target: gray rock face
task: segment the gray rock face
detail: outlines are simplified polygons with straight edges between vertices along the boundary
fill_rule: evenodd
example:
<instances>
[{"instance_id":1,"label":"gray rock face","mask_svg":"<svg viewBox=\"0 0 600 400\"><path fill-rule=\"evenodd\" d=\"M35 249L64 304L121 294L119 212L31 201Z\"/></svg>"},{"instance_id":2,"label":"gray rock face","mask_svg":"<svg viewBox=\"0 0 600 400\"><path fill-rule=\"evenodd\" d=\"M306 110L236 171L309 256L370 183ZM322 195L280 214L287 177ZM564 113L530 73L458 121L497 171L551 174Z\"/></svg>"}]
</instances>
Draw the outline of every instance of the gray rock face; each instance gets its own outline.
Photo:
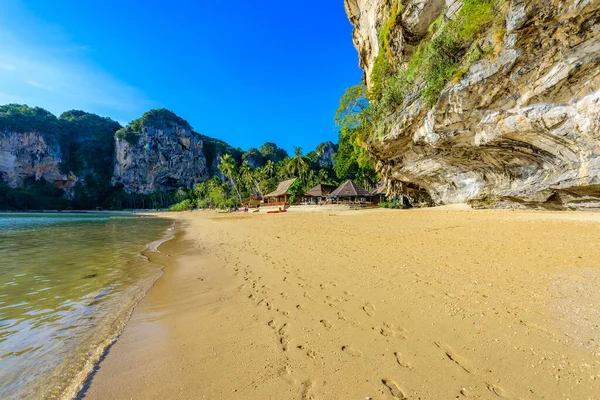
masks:
<instances>
[{"instance_id":1,"label":"gray rock face","mask_svg":"<svg viewBox=\"0 0 600 400\"><path fill-rule=\"evenodd\" d=\"M467 73L457 82L449 82L432 109L413 98L405 102L395 114L389 116L381 135L369 148L390 187L400 188L409 185L424 189L436 204L463 202L478 198L498 198L543 204L557 198L569 188L589 200L600 182L600 0L507 0L505 33L496 59L485 58L471 65ZM384 0L346 0L346 11L355 28L353 37L367 85L374 60L378 52L378 30L386 17ZM407 49L418 44L430 22L446 8L449 18L461 7L460 2L451 0L439 1L410 0L403 3L402 22L397 25L395 36L404 38L405 42L394 56L399 63L405 63L410 55ZM598 207L598 201L581 201L581 207L571 200L572 208Z\"/></svg>"},{"instance_id":2,"label":"gray rock face","mask_svg":"<svg viewBox=\"0 0 600 400\"><path fill-rule=\"evenodd\" d=\"M181 187L190 189L196 184L209 178L203 147L203 140L188 127L180 126L161 129L151 126L144 125L138 141L135 145L123 139L116 140L116 159L113 180L123 184L126 191L146 194L159 190L164 191L175 190Z\"/></svg>"},{"instance_id":3,"label":"gray rock face","mask_svg":"<svg viewBox=\"0 0 600 400\"><path fill-rule=\"evenodd\" d=\"M12 187L22 186L26 178L34 177L36 180L43 179L63 188L66 188L74 183L72 178L60 172L59 168L59 164L62 160L62 155L60 147L57 143L49 143L40 133L34 132L27 133L9 132L0 132L0 176Z\"/></svg>"},{"instance_id":4,"label":"gray rock face","mask_svg":"<svg viewBox=\"0 0 600 400\"><path fill-rule=\"evenodd\" d=\"M335 144L330 141L319 144L315 151L317 153L319 166L322 167L327 167L334 166L335 164L334 156L337 152L338 148L336 144Z\"/></svg>"}]
</instances>

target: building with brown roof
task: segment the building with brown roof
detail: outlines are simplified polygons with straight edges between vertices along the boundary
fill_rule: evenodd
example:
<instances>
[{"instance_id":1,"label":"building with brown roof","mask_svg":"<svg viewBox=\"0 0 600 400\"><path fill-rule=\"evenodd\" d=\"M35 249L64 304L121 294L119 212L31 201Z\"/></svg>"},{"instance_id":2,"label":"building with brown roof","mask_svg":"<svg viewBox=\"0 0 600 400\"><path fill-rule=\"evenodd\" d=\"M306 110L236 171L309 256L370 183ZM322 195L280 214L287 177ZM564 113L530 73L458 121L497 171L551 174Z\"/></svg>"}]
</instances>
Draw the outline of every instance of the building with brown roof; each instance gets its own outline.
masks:
<instances>
[{"instance_id":1,"label":"building with brown roof","mask_svg":"<svg viewBox=\"0 0 600 400\"><path fill-rule=\"evenodd\" d=\"M322 201L325 201L328 195L336 189L336 187L332 185L323 184L319 184L307 191L304 196L304 202L311 204L318 204Z\"/></svg>"},{"instance_id":2,"label":"building with brown roof","mask_svg":"<svg viewBox=\"0 0 600 400\"><path fill-rule=\"evenodd\" d=\"M242 205L246 207L253 207L255 208L259 206L262 201L262 197L260 195L256 194L252 194L247 198L242 201Z\"/></svg>"},{"instance_id":3,"label":"building with brown roof","mask_svg":"<svg viewBox=\"0 0 600 400\"><path fill-rule=\"evenodd\" d=\"M371 191L371 201L376 204L378 204L385 201L386 199L387 194L387 190L386 186L382 183L379 183L376 188Z\"/></svg>"},{"instance_id":4,"label":"building with brown roof","mask_svg":"<svg viewBox=\"0 0 600 400\"><path fill-rule=\"evenodd\" d=\"M329 194L328 198L332 199L336 203L363 203L369 201L371 198L371 193L359 185L355 183L351 180L348 180L339 187Z\"/></svg>"},{"instance_id":5,"label":"building with brown roof","mask_svg":"<svg viewBox=\"0 0 600 400\"><path fill-rule=\"evenodd\" d=\"M280 182L276 190L263 196L265 202L271 205L284 205L288 204L290 196L289 190L292 185L296 180L295 178Z\"/></svg>"}]
</instances>

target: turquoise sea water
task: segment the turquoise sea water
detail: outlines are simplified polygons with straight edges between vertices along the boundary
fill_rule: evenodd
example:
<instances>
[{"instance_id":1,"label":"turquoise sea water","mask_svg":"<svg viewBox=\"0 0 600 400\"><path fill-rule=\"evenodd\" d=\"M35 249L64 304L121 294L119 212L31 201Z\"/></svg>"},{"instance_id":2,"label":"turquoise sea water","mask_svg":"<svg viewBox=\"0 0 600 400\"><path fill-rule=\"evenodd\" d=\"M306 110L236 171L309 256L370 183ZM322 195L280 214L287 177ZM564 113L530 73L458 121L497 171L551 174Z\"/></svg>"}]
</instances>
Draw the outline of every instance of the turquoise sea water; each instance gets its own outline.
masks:
<instances>
[{"instance_id":1,"label":"turquoise sea water","mask_svg":"<svg viewBox=\"0 0 600 400\"><path fill-rule=\"evenodd\" d=\"M77 391L105 350L122 329L133 308L160 274L162 266L152 263L142 253L150 243L166 239L172 228L168 220L133 215L48 213L28 214L0 214L0 399L40 399L69 398Z\"/></svg>"}]
</instances>

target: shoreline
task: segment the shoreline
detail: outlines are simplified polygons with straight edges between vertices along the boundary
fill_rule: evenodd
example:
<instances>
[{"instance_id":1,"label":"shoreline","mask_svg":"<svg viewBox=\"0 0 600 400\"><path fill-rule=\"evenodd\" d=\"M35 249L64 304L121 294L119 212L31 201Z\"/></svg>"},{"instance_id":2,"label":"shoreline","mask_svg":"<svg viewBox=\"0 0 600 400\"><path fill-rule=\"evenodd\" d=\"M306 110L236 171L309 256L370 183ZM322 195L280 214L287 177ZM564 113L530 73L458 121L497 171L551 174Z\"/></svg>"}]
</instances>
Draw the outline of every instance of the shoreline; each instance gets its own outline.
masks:
<instances>
[{"instance_id":1,"label":"shoreline","mask_svg":"<svg viewBox=\"0 0 600 400\"><path fill-rule=\"evenodd\" d=\"M132 306L129 310L121 310L127 314L123 320L118 320L113 321L121 326L110 337L107 337L100 348L90 358L86 363L86 366L76 375L60 397L62 399L82 398L89 386L102 361L106 358L112 346L116 343L123 332L137 307L143 300L155 284L164 275L164 270L168 265L168 255L161 254L160 247L166 243L175 240L178 228L174 220L170 227L166 229L161 238L153 241L146 244L145 248L139 251L138 255L149 263L162 265L155 275L144 279L148 283L140 297Z\"/></svg>"},{"instance_id":2,"label":"shoreline","mask_svg":"<svg viewBox=\"0 0 600 400\"><path fill-rule=\"evenodd\" d=\"M170 264L134 310L120 336L102 362L82 398L114 398L240 398L446 398L456 396L520 398L524 397L585 398L600 390L600 376L593 375L600 367L600 336L593 326L600 321L600 312L588 306L599 303L600 251L593 246L600 238L597 226L600 216L595 213L457 209L453 207L417 210L383 210L271 215L199 212L151 214L181 222L176 246L170 246Z\"/></svg>"}]
</instances>

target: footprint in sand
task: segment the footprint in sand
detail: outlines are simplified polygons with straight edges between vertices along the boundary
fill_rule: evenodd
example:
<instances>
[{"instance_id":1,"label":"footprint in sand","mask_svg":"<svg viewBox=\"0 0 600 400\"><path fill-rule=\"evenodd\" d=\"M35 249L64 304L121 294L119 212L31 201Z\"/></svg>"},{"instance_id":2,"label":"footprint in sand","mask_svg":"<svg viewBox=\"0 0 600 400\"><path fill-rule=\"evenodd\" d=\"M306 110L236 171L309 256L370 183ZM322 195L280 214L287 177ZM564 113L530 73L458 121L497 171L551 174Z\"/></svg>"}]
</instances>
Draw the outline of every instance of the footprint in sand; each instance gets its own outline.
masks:
<instances>
[{"instance_id":1,"label":"footprint in sand","mask_svg":"<svg viewBox=\"0 0 600 400\"><path fill-rule=\"evenodd\" d=\"M404 358L400 352L394 352L395 357L397 362L401 367L406 368L410 370L414 369L413 368Z\"/></svg>"},{"instance_id":2,"label":"footprint in sand","mask_svg":"<svg viewBox=\"0 0 600 400\"><path fill-rule=\"evenodd\" d=\"M316 398L314 394L314 382L310 381L311 380L307 380L302 383L301 388L301 400L315 400Z\"/></svg>"},{"instance_id":3,"label":"footprint in sand","mask_svg":"<svg viewBox=\"0 0 600 400\"><path fill-rule=\"evenodd\" d=\"M317 353L313 350L309 350L311 349L307 350L306 355L310 358L315 359L317 355Z\"/></svg>"},{"instance_id":4,"label":"footprint in sand","mask_svg":"<svg viewBox=\"0 0 600 400\"><path fill-rule=\"evenodd\" d=\"M284 323L282 327L279 329L278 333L280 336L280 344L282 345L282 349L283 351L287 351L289 347L289 341L288 337L287 332L288 325Z\"/></svg>"},{"instance_id":5,"label":"footprint in sand","mask_svg":"<svg viewBox=\"0 0 600 400\"><path fill-rule=\"evenodd\" d=\"M289 384L291 385L295 385L299 382L297 380L293 378L291 368L287 365L286 365L279 371L279 375Z\"/></svg>"},{"instance_id":6,"label":"footprint in sand","mask_svg":"<svg viewBox=\"0 0 600 400\"><path fill-rule=\"evenodd\" d=\"M362 307L362 308L365 313L369 316L373 316L375 313L375 307L372 303L368 302Z\"/></svg>"},{"instance_id":7,"label":"footprint in sand","mask_svg":"<svg viewBox=\"0 0 600 400\"><path fill-rule=\"evenodd\" d=\"M487 383L486 384L487 389L495 395L503 398L507 397L505 391L501 388L497 386Z\"/></svg>"},{"instance_id":8,"label":"footprint in sand","mask_svg":"<svg viewBox=\"0 0 600 400\"><path fill-rule=\"evenodd\" d=\"M320 323L328 330L332 328L332 324L327 320L326 319L322 319L321 321L320 319Z\"/></svg>"},{"instance_id":9,"label":"footprint in sand","mask_svg":"<svg viewBox=\"0 0 600 400\"><path fill-rule=\"evenodd\" d=\"M360 357L362 356L362 352L353 348L354 347L348 346L342 346L342 351L354 357Z\"/></svg>"},{"instance_id":10,"label":"footprint in sand","mask_svg":"<svg viewBox=\"0 0 600 400\"><path fill-rule=\"evenodd\" d=\"M265 307L269 310L271 310L272 307L271 306L268 302L263 299L261 299L257 304L257 306L265 305Z\"/></svg>"},{"instance_id":11,"label":"footprint in sand","mask_svg":"<svg viewBox=\"0 0 600 400\"><path fill-rule=\"evenodd\" d=\"M383 322L383 327L374 327L371 329L378 331L382 336L389 337L402 337L400 338L406 339L406 338L402 333L402 329L398 328L393 325Z\"/></svg>"},{"instance_id":12,"label":"footprint in sand","mask_svg":"<svg viewBox=\"0 0 600 400\"><path fill-rule=\"evenodd\" d=\"M451 347L444 343L440 342L434 342L437 347L441 349L445 353L446 357L452 361L460 367L466 372L470 374L475 373L475 369L469 365L468 361L463 358L455 353Z\"/></svg>"},{"instance_id":13,"label":"footprint in sand","mask_svg":"<svg viewBox=\"0 0 600 400\"><path fill-rule=\"evenodd\" d=\"M394 381L390 379L382 379L382 383L386 386L394 398L403 400L406 399L405 395Z\"/></svg>"}]
</instances>

